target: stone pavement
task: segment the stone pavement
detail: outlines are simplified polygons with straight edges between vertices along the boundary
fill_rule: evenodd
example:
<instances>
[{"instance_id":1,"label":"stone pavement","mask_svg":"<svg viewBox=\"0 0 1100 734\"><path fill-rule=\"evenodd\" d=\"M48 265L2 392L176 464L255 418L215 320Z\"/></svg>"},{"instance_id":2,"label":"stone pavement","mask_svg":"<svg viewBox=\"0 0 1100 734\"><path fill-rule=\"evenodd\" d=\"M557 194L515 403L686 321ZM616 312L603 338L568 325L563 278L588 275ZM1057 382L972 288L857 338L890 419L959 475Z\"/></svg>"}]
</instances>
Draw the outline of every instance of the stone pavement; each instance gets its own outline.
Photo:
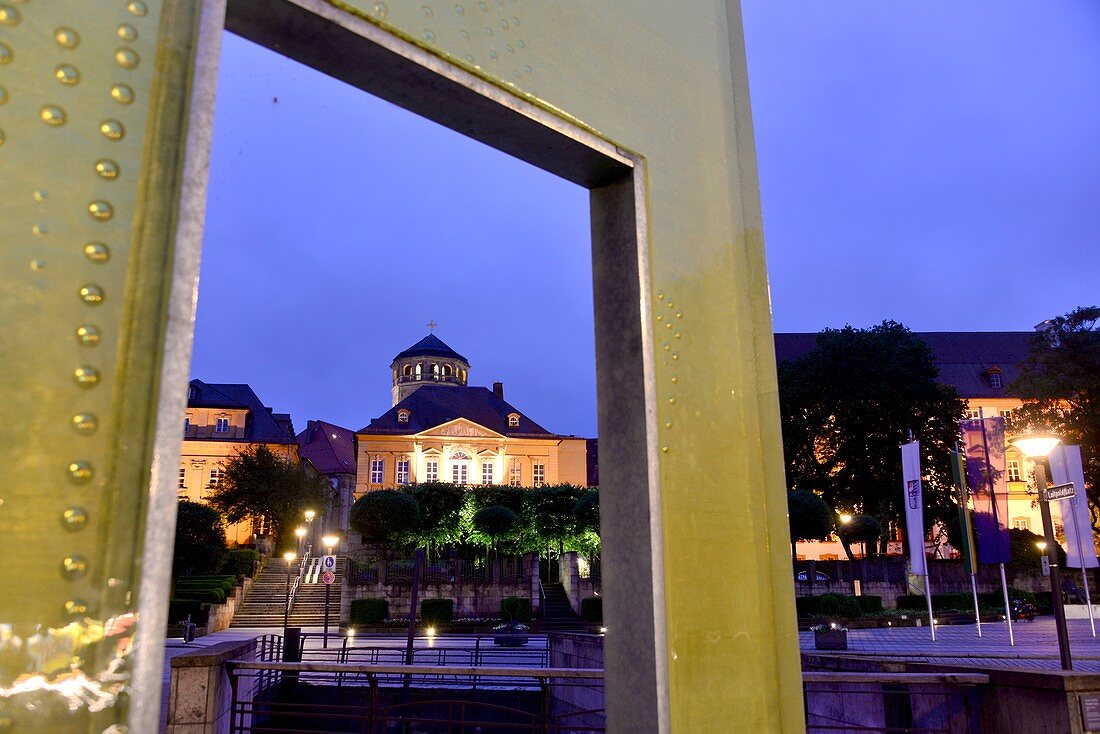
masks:
<instances>
[{"instance_id":1,"label":"stone pavement","mask_svg":"<svg viewBox=\"0 0 1100 734\"><path fill-rule=\"evenodd\" d=\"M848 630L848 651L844 652L821 651L825 654L852 656L954 665L1023 669L1035 668L1058 669L1060 665L1055 626L1053 617L1043 616L1032 622L1013 623L1015 646L1009 644L1007 625L1003 622L982 624L982 638L977 637L975 624L936 626L937 641L932 643L929 627L901 627ZM1071 654L1075 671L1100 672L1100 637L1092 637L1088 619L1068 621ZM800 648L805 653L815 653L813 632L799 632ZM1100 619L1096 625L1100 633Z\"/></svg>"}]
</instances>

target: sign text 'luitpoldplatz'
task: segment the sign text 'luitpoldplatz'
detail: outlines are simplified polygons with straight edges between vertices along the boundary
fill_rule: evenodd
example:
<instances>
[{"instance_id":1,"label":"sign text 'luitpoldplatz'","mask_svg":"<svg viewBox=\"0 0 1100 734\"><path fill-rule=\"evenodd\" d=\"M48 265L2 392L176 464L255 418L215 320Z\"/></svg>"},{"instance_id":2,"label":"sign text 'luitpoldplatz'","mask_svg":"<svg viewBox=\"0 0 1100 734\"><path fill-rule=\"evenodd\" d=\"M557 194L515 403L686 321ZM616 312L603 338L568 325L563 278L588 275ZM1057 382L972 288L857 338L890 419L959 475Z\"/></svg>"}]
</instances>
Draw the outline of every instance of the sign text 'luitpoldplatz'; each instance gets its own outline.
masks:
<instances>
[{"instance_id":1,"label":"sign text 'luitpoldplatz'","mask_svg":"<svg viewBox=\"0 0 1100 734\"><path fill-rule=\"evenodd\" d=\"M1075 485L1071 482L1050 486L1045 489L1043 499L1048 501L1071 499L1075 497Z\"/></svg>"}]
</instances>

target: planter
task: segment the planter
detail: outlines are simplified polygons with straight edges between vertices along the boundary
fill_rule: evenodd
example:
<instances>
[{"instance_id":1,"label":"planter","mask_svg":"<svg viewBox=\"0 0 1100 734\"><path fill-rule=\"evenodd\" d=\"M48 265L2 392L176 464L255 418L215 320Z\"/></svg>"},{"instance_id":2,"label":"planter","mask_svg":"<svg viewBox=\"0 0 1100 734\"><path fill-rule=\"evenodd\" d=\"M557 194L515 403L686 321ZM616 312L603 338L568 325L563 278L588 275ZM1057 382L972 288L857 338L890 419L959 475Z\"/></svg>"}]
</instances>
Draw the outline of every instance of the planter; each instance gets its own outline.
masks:
<instances>
[{"instance_id":1,"label":"planter","mask_svg":"<svg viewBox=\"0 0 1100 734\"><path fill-rule=\"evenodd\" d=\"M848 650L847 629L824 629L814 631L815 641L815 648L821 650Z\"/></svg>"},{"instance_id":2,"label":"planter","mask_svg":"<svg viewBox=\"0 0 1100 734\"><path fill-rule=\"evenodd\" d=\"M525 645L528 640L528 634L521 632L506 632L493 634L494 644L498 646L517 647Z\"/></svg>"}]
</instances>

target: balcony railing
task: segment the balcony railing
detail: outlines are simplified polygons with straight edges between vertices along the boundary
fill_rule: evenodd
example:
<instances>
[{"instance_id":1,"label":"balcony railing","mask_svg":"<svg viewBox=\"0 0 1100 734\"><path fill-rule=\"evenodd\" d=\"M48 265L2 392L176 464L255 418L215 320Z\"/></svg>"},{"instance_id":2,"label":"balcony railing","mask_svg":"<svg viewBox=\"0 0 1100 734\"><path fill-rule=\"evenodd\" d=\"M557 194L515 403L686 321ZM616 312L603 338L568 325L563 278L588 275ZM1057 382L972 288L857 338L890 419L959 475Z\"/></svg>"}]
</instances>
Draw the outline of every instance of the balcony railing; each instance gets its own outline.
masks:
<instances>
[{"instance_id":1,"label":"balcony railing","mask_svg":"<svg viewBox=\"0 0 1100 734\"><path fill-rule=\"evenodd\" d=\"M447 383L462 384L461 378L456 374L447 375L428 373L423 373L420 375L399 375L397 379L397 384L403 384L420 382Z\"/></svg>"}]
</instances>

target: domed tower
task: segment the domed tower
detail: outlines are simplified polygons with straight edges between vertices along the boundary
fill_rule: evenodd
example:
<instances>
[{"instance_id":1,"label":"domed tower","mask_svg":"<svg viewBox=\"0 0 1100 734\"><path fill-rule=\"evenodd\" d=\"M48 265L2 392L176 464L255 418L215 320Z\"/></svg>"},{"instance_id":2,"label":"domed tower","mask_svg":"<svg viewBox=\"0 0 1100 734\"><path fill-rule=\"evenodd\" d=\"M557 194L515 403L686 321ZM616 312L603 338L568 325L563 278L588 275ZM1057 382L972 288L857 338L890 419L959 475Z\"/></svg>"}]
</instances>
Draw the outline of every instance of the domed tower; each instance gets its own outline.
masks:
<instances>
[{"instance_id":1,"label":"domed tower","mask_svg":"<svg viewBox=\"0 0 1100 734\"><path fill-rule=\"evenodd\" d=\"M430 334L395 357L391 367L393 373L392 404L396 405L422 386L431 385L466 387L468 378L469 364L465 357L457 353L433 334Z\"/></svg>"}]
</instances>

